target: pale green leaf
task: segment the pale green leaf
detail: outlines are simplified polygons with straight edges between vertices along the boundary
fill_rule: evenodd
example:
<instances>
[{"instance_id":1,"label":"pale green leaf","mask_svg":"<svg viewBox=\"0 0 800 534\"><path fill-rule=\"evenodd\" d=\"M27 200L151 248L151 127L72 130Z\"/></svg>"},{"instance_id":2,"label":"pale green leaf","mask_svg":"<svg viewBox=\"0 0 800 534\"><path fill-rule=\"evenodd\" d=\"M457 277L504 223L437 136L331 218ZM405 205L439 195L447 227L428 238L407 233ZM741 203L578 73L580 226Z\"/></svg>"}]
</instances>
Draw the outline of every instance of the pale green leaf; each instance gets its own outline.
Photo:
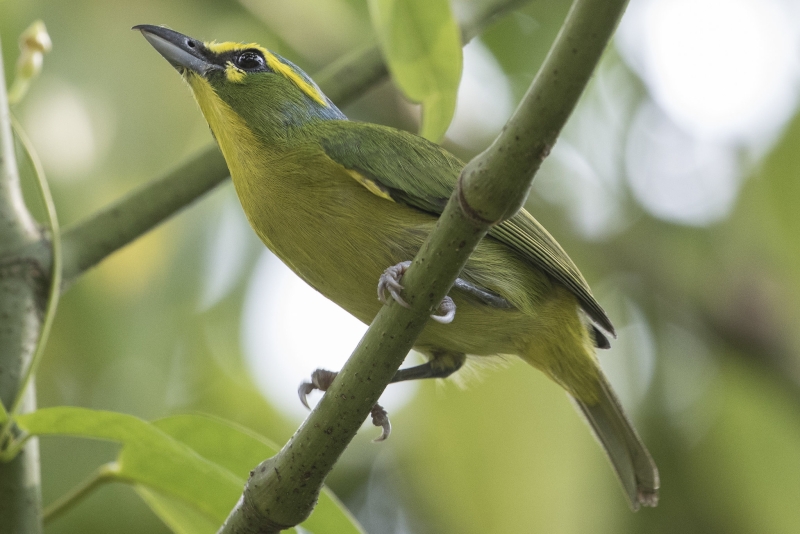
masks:
<instances>
[{"instance_id":1,"label":"pale green leaf","mask_svg":"<svg viewBox=\"0 0 800 534\"><path fill-rule=\"evenodd\" d=\"M153 425L190 447L203 457L226 468L236 475L246 479L249 475L249 471L257 466L263 460L277 454L279 447L263 437L245 428L214 417L199 415L178 415L155 421ZM364 534L363 529L349 512L330 490L323 488L318 502L311 516L300 526L313 534Z\"/></svg>"},{"instance_id":2,"label":"pale green leaf","mask_svg":"<svg viewBox=\"0 0 800 534\"><path fill-rule=\"evenodd\" d=\"M148 505L155 514L176 534L214 534L219 531L219 526L198 512L192 507L180 500L157 492L142 486L136 486L136 491ZM305 534L310 531L301 528L286 529L286 533ZM323 533L348 532L343 530L336 530L326 525L324 529L317 531Z\"/></svg>"},{"instance_id":3,"label":"pale green leaf","mask_svg":"<svg viewBox=\"0 0 800 534\"><path fill-rule=\"evenodd\" d=\"M135 490L156 515L176 534L215 534L219 528L219 523L198 512L196 508L179 499L154 490L142 485L136 485Z\"/></svg>"},{"instance_id":4,"label":"pale green leaf","mask_svg":"<svg viewBox=\"0 0 800 534\"><path fill-rule=\"evenodd\" d=\"M222 523L238 499L245 481L224 468L202 457L188 446L171 437L152 424L130 415L71 407L44 408L33 413L17 416L16 421L22 429L33 435L65 435L114 441L123 444L118 459L119 468L117 478L126 481L141 484L166 494L181 498L218 523Z\"/></svg>"},{"instance_id":5,"label":"pale green leaf","mask_svg":"<svg viewBox=\"0 0 800 534\"><path fill-rule=\"evenodd\" d=\"M455 112L456 98L462 67L461 35L458 25L452 14L448 0L368 0L372 21L380 40L384 56L395 81L409 99L423 105L421 135L433 141L440 141L447 129Z\"/></svg>"},{"instance_id":6,"label":"pale green leaf","mask_svg":"<svg viewBox=\"0 0 800 534\"><path fill-rule=\"evenodd\" d=\"M363 528L339 499L327 488L324 486L317 504L311 516L304 522L300 526L306 531L312 534L367 534Z\"/></svg>"},{"instance_id":7,"label":"pale green leaf","mask_svg":"<svg viewBox=\"0 0 800 534\"><path fill-rule=\"evenodd\" d=\"M247 429L213 417L198 415L178 415L150 423L129 415L70 407L45 408L16 418L18 426L32 435L65 435L114 441L122 444L115 472L116 478L135 484L137 491L151 508L175 533L196 533L215 532L238 500L250 471L263 460L276 454L279 448L264 438ZM361 527L329 490L323 488L318 504L310 518L301 526L311 533L363 534Z\"/></svg>"}]
</instances>

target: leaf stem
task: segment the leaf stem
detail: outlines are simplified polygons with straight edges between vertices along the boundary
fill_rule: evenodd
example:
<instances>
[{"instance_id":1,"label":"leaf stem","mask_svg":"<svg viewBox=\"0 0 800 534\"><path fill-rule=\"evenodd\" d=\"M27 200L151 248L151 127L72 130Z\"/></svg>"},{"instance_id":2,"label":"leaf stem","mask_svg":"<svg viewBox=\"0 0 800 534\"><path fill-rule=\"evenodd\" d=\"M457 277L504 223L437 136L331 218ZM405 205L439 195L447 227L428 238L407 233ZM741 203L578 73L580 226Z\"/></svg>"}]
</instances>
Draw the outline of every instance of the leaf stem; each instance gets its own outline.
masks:
<instances>
[{"instance_id":1,"label":"leaf stem","mask_svg":"<svg viewBox=\"0 0 800 534\"><path fill-rule=\"evenodd\" d=\"M74 506L100 486L106 483L114 481L119 473L119 465L115 462L111 462L101 466L97 469L86 479L77 486L64 495L59 498L45 508L43 514L44 523L48 524Z\"/></svg>"},{"instance_id":2,"label":"leaf stem","mask_svg":"<svg viewBox=\"0 0 800 534\"><path fill-rule=\"evenodd\" d=\"M10 437L10 432L6 432L3 436L0 436L0 444L4 444L0 451L0 462L8 462L14 459L23 448L26 443L33 435L26 432L23 432L18 436L11 438ZM4 441L9 437L8 441Z\"/></svg>"},{"instance_id":3,"label":"leaf stem","mask_svg":"<svg viewBox=\"0 0 800 534\"><path fill-rule=\"evenodd\" d=\"M48 338L54 319L60 296L62 272L61 234L56 209L43 167L29 139L14 116L11 116L13 128L26 153L34 169L38 191L45 206L50 229L52 252L52 260L50 282L47 303L42 324L34 353L21 380L16 396L10 410L11 417L17 414L26 389L32 378L44 353ZM6 427L10 424L10 420L5 423Z\"/></svg>"}]
</instances>

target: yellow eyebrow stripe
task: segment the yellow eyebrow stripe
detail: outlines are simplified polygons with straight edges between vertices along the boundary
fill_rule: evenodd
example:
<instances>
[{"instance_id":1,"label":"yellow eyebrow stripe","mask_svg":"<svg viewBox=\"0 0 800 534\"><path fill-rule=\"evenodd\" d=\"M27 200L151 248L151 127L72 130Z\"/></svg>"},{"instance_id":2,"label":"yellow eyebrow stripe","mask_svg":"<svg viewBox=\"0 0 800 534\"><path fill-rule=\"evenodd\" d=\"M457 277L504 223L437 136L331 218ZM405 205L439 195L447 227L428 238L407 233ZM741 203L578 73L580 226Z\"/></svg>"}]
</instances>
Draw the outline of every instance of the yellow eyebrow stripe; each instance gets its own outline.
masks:
<instances>
[{"instance_id":1,"label":"yellow eyebrow stripe","mask_svg":"<svg viewBox=\"0 0 800 534\"><path fill-rule=\"evenodd\" d=\"M266 49L256 43L252 43L248 44L232 42L225 42L219 43L215 41L210 42L203 42L206 48L218 55L228 52L250 49L255 49L260 51L266 57L270 52Z\"/></svg>"},{"instance_id":2,"label":"yellow eyebrow stripe","mask_svg":"<svg viewBox=\"0 0 800 534\"><path fill-rule=\"evenodd\" d=\"M298 74L288 65L282 62L273 54L267 52L265 56L268 66L276 72L279 72L294 83L305 93L314 100L328 108L328 103L319 89L309 83Z\"/></svg>"},{"instance_id":3,"label":"yellow eyebrow stripe","mask_svg":"<svg viewBox=\"0 0 800 534\"><path fill-rule=\"evenodd\" d=\"M213 41L204 43L205 47L212 52L219 55L229 52L250 49L254 49L260 51L263 55L269 68L275 72L279 73L291 81L302 91L311 98L323 106L328 107L328 103L321 91L313 85L309 83L293 69L288 65L284 63L276 56L263 47L255 43L246 44L231 42L224 42L220 43ZM243 76L239 77L236 73L229 72L226 67L226 74L231 81L238 82L242 81L245 73L242 71Z\"/></svg>"}]
</instances>

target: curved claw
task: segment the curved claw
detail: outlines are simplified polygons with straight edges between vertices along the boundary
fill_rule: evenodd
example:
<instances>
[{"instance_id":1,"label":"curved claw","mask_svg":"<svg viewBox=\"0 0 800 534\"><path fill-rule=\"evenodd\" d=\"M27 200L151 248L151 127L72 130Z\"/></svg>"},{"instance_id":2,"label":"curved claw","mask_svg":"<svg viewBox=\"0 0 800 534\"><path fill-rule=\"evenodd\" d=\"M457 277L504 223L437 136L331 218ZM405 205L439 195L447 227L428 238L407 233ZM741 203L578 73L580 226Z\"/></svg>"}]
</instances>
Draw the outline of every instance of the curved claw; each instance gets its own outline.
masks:
<instances>
[{"instance_id":1,"label":"curved claw","mask_svg":"<svg viewBox=\"0 0 800 534\"><path fill-rule=\"evenodd\" d=\"M404 261L386 269L379 279L379 283L377 289L379 299L382 303L387 304L388 300L386 296L387 291L399 304L407 308L410 308L409 304L400 296L400 292L403 290L403 286L399 282L405 272L411 264L411 261Z\"/></svg>"},{"instance_id":2,"label":"curved claw","mask_svg":"<svg viewBox=\"0 0 800 534\"><path fill-rule=\"evenodd\" d=\"M302 404L308 409L311 409L309 405L307 400L307 396L316 388L312 383L308 382L302 382L298 389L298 394Z\"/></svg>"},{"instance_id":3,"label":"curved claw","mask_svg":"<svg viewBox=\"0 0 800 534\"><path fill-rule=\"evenodd\" d=\"M449 324L454 320L456 312L456 306L451 297L445 296L437 310L438 314L432 314L430 318L442 324Z\"/></svg>"},{"instance_id":4,"label":"curved claw","mask_svg":"<svg viewBox=\"0 0 800 534\"><path fill-rule=\"evenodd\" d=\"M338 373L322 369L316 369L311 376L311 381L301 383L298 389L298 394L302 403L306 408L310 409L307 399L307 397L313 390L318 389L321 391L326 391L330 386Z\"/></svg>"},{"instance_id":5,"label":"curved claw","mask_svg":"<svg viewBox=\"0 0 800 534\"><path fill-rule=\"evenodd\" d=\"M388 438L391 432L391 424L388 417L388 414L384 408L376 403L371 411L373 425L382 427L382 431L381 435L373 440L375 443L384 441Z\"/></svg>"}]
</instances>

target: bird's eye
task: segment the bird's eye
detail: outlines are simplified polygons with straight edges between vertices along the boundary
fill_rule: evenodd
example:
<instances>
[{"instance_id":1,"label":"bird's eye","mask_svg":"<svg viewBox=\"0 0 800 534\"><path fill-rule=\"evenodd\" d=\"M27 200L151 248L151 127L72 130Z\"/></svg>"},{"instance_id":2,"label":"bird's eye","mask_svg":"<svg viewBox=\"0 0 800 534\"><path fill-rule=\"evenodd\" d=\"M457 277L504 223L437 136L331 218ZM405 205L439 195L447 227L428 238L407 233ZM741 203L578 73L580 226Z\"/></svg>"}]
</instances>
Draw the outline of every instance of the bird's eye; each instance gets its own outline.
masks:
<instances>
[{"instance_id":1,"label":"bird's eye","mask_svg":"<svg viewBox=\"0 0 800 534\"><path fill-rule=\"evenodd\" d=\"M246 50L238 55L236 59L236 66L244 70L253 70L263 68L265 64L265 61L261 53L253 50Z\"/></svg>"}]
</instances>

